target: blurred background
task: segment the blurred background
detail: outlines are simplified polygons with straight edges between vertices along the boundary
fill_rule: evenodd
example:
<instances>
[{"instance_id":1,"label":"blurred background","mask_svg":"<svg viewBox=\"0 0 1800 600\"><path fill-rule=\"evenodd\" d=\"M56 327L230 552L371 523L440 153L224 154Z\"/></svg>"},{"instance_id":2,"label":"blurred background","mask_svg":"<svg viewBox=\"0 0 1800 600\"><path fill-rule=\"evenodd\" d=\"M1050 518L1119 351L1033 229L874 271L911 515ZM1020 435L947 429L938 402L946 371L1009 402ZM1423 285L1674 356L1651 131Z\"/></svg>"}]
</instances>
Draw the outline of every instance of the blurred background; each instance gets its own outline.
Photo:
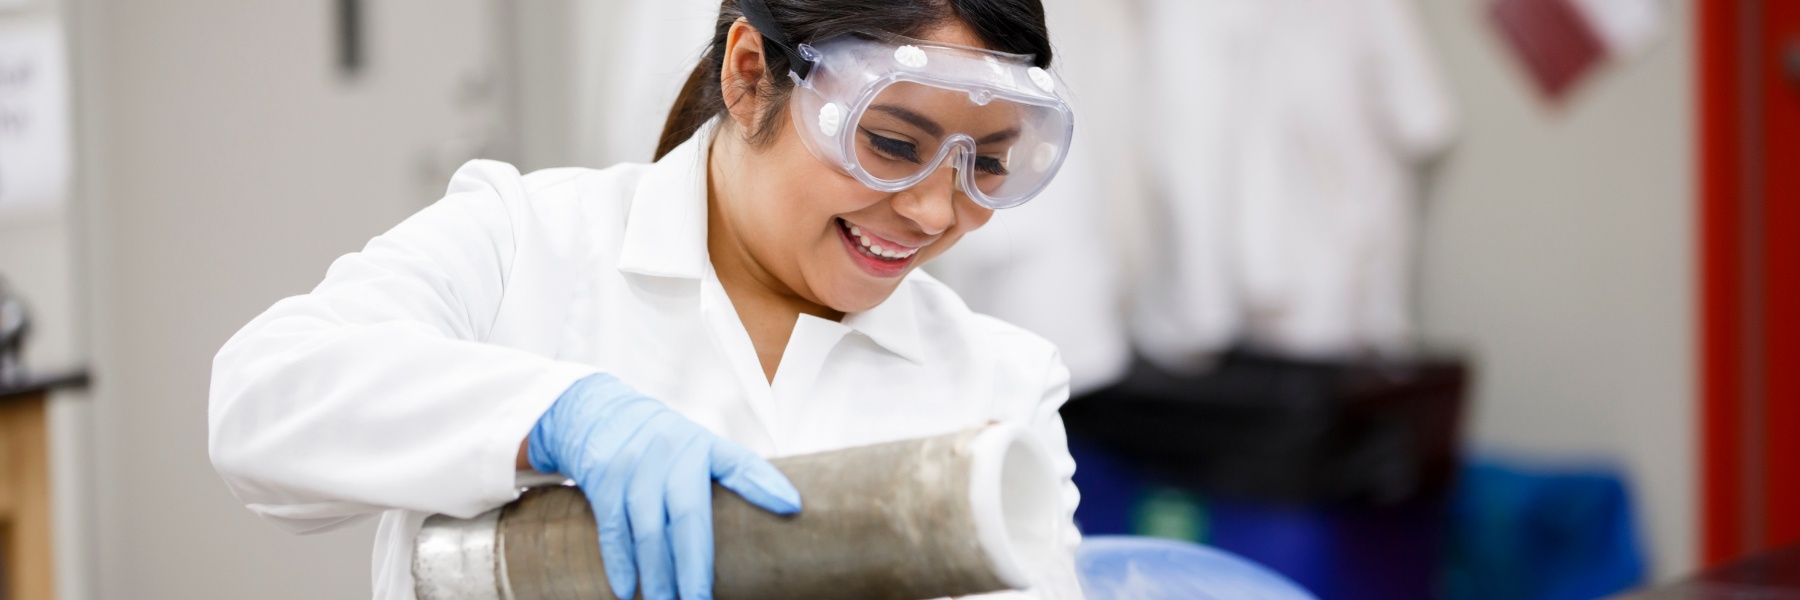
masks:
<instances>
[{"instance_id":1,"label":"blurred background","mask_svg":"<svg viewBox=\"0 0 1800 600\"><path fill-rule=\"evenodd\" d=\"M1077 144L1054 188L1028 206L1006 211L928 268L975 306L1052 338L1072 368L1076 397L1065 410L1085 499L1078 518L1087 532L1155 535L1205 542L1274 567L1324 598L1591 598L1673 579L1800 539L1800 180L1800 3L1780 0L1046 0L1058 76L1078 115ZM460 162L477 157L511 160L523 169L649 160L667 108L709 34L717 0L310 0L0 0L0 353L0 523L8 598L367 598L373 523L317 536L289 537L245 510L215 475L206 456L206 403L211 357L237 328L278 299L310 290L330 262L435 200Z\"/></svg>"}]
</instances>

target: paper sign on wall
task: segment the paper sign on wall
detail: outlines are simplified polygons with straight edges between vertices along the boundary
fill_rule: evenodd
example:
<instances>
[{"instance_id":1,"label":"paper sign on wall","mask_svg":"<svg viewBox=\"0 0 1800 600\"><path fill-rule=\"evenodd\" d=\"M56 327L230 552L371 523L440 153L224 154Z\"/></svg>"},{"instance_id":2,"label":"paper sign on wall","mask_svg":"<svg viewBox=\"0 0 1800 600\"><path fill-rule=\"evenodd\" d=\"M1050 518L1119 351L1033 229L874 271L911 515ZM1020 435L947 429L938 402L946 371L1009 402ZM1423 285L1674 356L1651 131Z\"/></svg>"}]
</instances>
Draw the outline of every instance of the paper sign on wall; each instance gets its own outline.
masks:
<instances>
[{"instance_id":1,"label":"paper sign on wall","mask_svg":"<svg viewBox=\"0 0 1800 600\"><path fill-rule=\"evenodd\" d=\"M1605 44L1611 56L1622 58L1633 58L1643 53L1661 34L1665 27L1664 5L1658 0L1575 0L1574 5L1582 13Z\"/></svg>"},{"instance_id":2,"label":"paper sign on wall","mask_svg":"<svg viewBox=\"0 0 1800 600\"><path fill-rule=\"evenodd\" d=\"M0 27L0 215L57 204L65 197L70 176L71 138L68 80L62 35L58 22L45 20Z\"/></svg>"},{"instance_id":3,"label":"paper sign on wall","mask_svg":"<svg viewBox=\"0 0 1800 600\"><path fill-rule=\"evenodd\" d=\"M1630 59L1642 54L1660 34L1664 27L1663 0L1490 0L1491 19L1545 97L1559 103L1577 83L1608 59Z\"/></svg>"},{"instance_id":4,"label":"paper sign on wall","mask_svg":"<svg viewBox=\"0 0 1800 600\"><path fill-rule=\"evenodd\" d=\"M1491 17L1543 96L1554 102L1560 102L1574 86L1602 61L1607 53L1604 42L1572 0L1495 0L1491 6Z\"/></svg>"}]
</instances>

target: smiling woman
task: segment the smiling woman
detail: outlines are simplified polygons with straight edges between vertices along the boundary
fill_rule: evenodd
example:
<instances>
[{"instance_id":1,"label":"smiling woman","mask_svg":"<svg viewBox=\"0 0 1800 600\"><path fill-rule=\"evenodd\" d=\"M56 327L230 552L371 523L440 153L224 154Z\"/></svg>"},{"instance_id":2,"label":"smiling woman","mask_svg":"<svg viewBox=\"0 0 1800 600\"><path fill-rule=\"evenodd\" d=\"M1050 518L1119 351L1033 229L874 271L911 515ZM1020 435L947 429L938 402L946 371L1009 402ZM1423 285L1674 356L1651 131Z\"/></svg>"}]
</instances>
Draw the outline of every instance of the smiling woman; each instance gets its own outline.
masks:
<instances>
[{"instance_id":1,"label":"smiling woman","mask_svg":"<svg viewBox=\"0 0 1800 600\"><path fill-rule=\"evenodd\" d=\"M758 0L724 8L713 43L673 110L663 138L665 146L699 120L722 117L723 128L713 148L711 249L744 273L720 273L735 302L784 306L785 311L834 318L878 304L909 269L939 254L991 216L990 209L1019 205L1041 191L1060 165L1072 131L1072 118L1043 67L1049 63L1047 43L1015 43L1011 49L1043 54L1016 54L982 48L990 39L1031 40L1033 36L980 30L970 23L996 23L995 13L1035 16L1041 37L1041 12L1017 2L946 2L949 12L926 16L903 8L884 10L829 3L822 7ZM767 372L772 372L786 337L775 330L763 337L752 332ZM836 12L790 26L774 19L785 10ZM756 181L744 181L740 173L756 173ZM718 96L709 95L716 77Z\"/></svg>"},{"instance_id":2,"label":"smiling woman","mask_svg":"<svg viewBox=\"0 0 1800 600\"><path fill-rule=\"evenodd\" d=\"M727 0L711 43L673 109L655 163L520 174L502 162L474 161L455 174L447 197L335 263L313 292L279 302L229 340L215 361L210 413L213 464L248 508L297 532L318 531L382 512L375 556L376 597L411 598L411 541L427 514L470 517L518 498L517 470L565 475L579 486L596 515L606 576L617 597L709 598L714 574L710 493L714 481L765 511L803 512L805 499L766 459L950 432L996 422L1020 426L1049 451L1060 485L1055 533L1030 552L1031 593L1043 598L1080 598L1072 567L1076 492L1058 408L1066 400L1068 376L1054 347L1035 335L968 310L952 291L916 269L1005 208L1031 199L1055 176L1068 145L1073 116L1056 93L1042 6L1035 0Z\"/></svg>"}]
</instances>

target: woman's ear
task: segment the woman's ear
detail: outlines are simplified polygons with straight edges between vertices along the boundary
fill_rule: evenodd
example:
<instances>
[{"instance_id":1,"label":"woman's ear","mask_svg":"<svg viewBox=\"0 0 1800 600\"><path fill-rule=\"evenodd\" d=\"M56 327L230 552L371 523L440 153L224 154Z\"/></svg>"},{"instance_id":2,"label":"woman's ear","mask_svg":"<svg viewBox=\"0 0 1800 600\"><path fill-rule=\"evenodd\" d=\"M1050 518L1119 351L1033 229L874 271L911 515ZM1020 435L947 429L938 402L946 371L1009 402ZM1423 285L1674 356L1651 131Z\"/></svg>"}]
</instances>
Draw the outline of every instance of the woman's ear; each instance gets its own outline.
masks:
<instances>
[{"instance_id":1,"label":"woman's ear","mask_svg":"<svg viewBox=\"0 0 1800 600\"><path fill-rule=\"evenodd\" d=\"M731 27L727 35L725 53L721 70L721 91L724 103L733 121L748 131L753 127L761 108L762 100L757 92L766 73L765 57L762 36L741 16Z\"/></svg>"}]
</instances>

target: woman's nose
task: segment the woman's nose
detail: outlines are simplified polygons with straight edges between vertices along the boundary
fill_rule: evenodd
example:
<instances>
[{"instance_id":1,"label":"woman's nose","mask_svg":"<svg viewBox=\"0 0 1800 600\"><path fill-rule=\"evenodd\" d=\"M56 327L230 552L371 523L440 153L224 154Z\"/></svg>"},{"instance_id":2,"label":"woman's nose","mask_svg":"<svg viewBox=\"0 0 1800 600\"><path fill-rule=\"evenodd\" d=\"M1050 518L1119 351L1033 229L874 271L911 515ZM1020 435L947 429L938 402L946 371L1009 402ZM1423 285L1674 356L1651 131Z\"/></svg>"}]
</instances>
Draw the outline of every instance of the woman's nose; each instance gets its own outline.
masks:
<instances>
[{"instance_id":1,"label":"woman's nose","mask_svg":"<svg viewBox=\"0 0 1800 600\"><path fill-rule=\"evenodd\" d=\"M900 215L916 222L924 234L933 236L943 233L955 224L954 196L956 192L957 172L949 160L930 176L911 188L897 193L893 200L893 207Z\"/></svg>"}]
</instances>

